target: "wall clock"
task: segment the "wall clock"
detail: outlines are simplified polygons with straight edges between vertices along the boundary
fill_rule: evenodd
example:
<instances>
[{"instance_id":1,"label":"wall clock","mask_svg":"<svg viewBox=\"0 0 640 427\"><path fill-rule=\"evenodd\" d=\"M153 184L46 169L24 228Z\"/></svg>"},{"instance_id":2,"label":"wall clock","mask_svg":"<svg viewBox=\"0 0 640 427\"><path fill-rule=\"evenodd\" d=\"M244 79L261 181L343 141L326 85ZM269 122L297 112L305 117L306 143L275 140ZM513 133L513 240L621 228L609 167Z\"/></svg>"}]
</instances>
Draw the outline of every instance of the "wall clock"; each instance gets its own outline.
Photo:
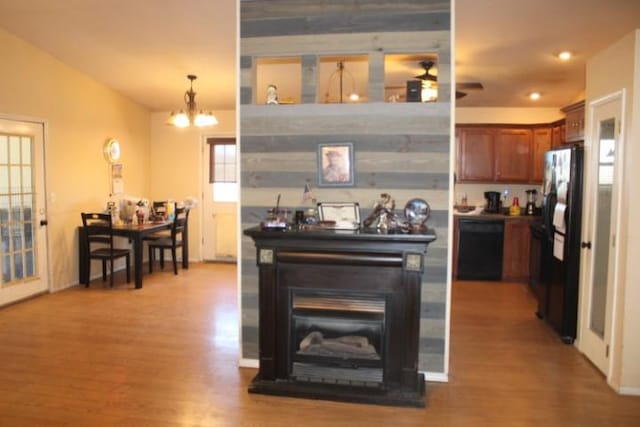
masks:
<instances>
[{"instance_id":1,"label":"wall clock","mask_svg":"<svg viewBox=\"0 0 640 427\"><path fill-rule=\"evenodd\" d=\"M120 158L121 151L119 141L115 139L109 139L104 146L104 153L106 160L110 163L117 162Z\"/></svg>"}]
</instances>

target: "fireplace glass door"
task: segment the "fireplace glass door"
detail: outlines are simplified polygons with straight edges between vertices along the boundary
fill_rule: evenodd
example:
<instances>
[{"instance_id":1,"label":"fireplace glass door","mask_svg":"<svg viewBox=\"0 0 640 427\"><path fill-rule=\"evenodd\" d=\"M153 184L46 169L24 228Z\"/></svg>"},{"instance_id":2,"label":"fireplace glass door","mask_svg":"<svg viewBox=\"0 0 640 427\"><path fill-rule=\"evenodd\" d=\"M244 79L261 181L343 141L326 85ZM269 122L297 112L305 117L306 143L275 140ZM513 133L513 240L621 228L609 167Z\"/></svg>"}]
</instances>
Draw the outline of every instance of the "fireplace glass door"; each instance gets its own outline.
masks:
<instances>
[{"instance_id":1,"label":"fireplace glass door","mask_svg":"<svg viewBox=\"0 0 640 427\"><path fill-rule=\"evenodd\" d=\"M355 386L382 387L384 374L385 338L385 322L386 300L385 295L348 292L301 290L293 289L291 296L290 325L291 377L298 381L313 382Z\"/></svg>"}]
</instances>

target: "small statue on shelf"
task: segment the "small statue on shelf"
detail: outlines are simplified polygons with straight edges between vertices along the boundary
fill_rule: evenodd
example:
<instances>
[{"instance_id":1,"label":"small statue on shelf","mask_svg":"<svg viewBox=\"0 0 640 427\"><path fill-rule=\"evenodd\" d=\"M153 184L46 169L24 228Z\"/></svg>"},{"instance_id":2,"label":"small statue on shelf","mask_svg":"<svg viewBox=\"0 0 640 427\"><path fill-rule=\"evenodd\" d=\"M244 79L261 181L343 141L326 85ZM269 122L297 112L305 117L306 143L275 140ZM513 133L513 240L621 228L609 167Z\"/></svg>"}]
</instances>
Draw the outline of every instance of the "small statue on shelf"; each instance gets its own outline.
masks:
<instances>
[{"instance_id":1,"label":"small statue on shelf","mask_svg":"<svg viewBox=\"0 0 640 427\"><path fill-rule=\"evenodd\" d=\"M365 228L375 228L382 232L395 231L405 232L409 231L409 227L406 221L398 217L395 213L395 200L387 193L383 193L380 195L381 199L374 204L374 208L370 215L364 220L363 224Z\"/></svg>"},{"instance_id":2,"label":"small statue on shelf","mask_svg":"<svg viewBox=\"0 0 640 427\"><path fill-rule=\"evenodd\" d=\"M267 86L266 104L279 104L277 91L277 87L273 84L271 84Z\"/></svg>"}]
</instances>

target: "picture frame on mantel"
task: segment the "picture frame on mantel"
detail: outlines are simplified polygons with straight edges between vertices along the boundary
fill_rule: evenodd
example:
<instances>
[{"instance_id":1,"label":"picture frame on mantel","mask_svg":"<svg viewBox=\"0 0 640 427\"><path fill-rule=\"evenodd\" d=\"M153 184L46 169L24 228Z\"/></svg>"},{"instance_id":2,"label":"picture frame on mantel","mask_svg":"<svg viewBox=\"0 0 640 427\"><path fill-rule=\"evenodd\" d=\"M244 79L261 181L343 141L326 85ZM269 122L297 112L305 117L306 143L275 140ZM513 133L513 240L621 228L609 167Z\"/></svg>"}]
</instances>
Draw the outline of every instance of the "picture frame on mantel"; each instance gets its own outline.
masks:
<instances>
[{"instance_id":1,"label":"picture frame on mantel","mask_svg":"<svg viewBox=\"0 0 640 427\"><path fill-rule=\"evenodd\" d=\"M355 181L354 162L354 147L352 142L343 142L341 143L322 143L318 144L317 158L318 182L318 187L349 187L354 186Z\"/></svg>"}]
</instances>

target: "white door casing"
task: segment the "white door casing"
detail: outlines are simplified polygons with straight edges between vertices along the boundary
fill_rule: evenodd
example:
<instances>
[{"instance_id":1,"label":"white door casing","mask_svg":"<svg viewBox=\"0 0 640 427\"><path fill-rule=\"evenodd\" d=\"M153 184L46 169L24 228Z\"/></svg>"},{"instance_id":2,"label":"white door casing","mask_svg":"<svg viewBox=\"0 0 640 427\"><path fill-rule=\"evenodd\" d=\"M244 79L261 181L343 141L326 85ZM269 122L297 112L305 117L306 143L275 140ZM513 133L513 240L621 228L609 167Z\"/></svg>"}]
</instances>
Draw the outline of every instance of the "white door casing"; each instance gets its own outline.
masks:
<instances>
[{"instance_id":1,"label":"white door casing","mask_svg":"<svg viewBox=\"0 0 640 427\"><path fill-rule=\"evenodd\" d=\"M224 139L236 138L234 135L212 135L203 137L203 166L203 196L203 221L202 228L203 232L202 247L203 261L237 261L237 202L216 202L213 197L214 193L213 184L209 182L209 147L208 140L217 138ZM236 163L236 171L239 169Z\"/></svg>"},{"instance_id":2,"label":"white door casing","mask_svg":"<svg viewBox=\"0 0 640 427\"><path fill-rule=\"evenodd\" d=\"M0 119L0 227L1 231L0 248L0 306L18 301L49 290L49 259L47 238L44 142L44 122L5 117Z\"/></svg>"},{"instance_id":3,"label":"white door casing","mask_svg":"<svg viewBox=\"0 0 640 427\"><path fill-rule=\"evenodd\" d=\"M617 242L620 229L620 211L622 180L623 175L620 159L623 159L624 139L622 122L624 115L624 90L591 102L588 107L589 122L585 143L585 195L583 203L583 224L582 241L588 247L583 249L580 279L580 310L578 347L592 363L610 379L614 348L613 318L617 305L617 289L619 281L619 256L620 246Z\"/></svg>"}]
</instances>

